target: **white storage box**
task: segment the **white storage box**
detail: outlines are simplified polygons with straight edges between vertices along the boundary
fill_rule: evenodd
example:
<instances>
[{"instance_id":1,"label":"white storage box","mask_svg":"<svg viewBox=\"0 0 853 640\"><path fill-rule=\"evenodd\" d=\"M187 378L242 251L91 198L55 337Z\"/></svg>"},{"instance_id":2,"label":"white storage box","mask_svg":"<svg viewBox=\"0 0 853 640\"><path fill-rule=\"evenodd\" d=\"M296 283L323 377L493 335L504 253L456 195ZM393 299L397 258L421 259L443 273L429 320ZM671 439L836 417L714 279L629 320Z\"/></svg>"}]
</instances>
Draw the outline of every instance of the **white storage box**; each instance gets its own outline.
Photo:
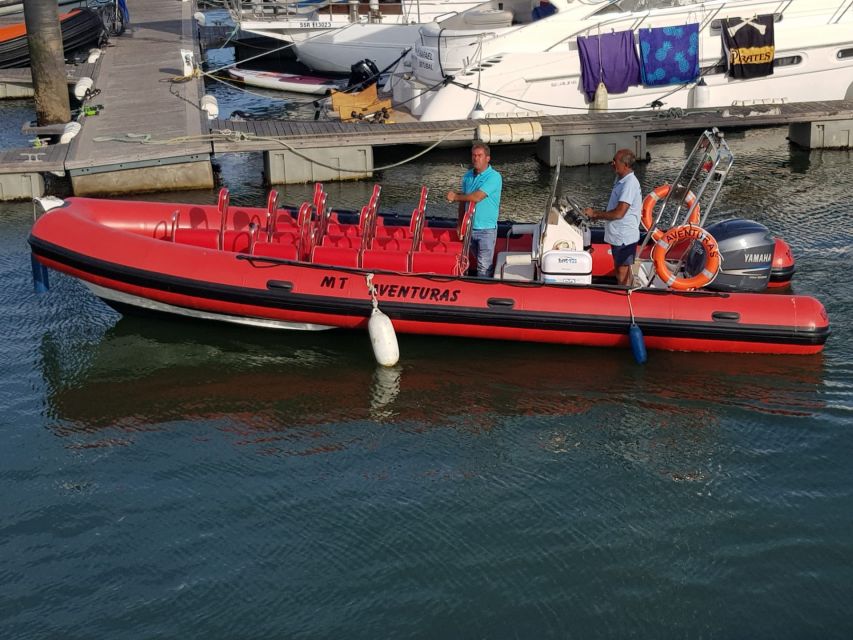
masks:
<instances>
[{"instance_id":1,"label":"white storage box","mask_svg":"<svg viewBox=\"0 0 853 640\"><path fill-rule=\"evenodd\" d=\"M592 257L588 252L573 250L553 250L545 253L542 258L541 269L543 280L547 283L578 284L591 284L592 278Z\"/></svg>"}]
</instances>

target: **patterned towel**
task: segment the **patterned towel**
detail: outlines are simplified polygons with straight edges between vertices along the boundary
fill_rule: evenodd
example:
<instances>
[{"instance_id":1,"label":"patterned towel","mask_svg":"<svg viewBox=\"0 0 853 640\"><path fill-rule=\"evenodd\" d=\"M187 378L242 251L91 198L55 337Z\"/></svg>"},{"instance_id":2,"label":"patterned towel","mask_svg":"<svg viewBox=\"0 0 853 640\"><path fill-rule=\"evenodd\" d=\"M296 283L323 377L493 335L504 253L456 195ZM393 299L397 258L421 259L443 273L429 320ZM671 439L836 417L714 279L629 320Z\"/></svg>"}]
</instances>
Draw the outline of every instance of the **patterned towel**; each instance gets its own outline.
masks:
<instances>
[{"instance_id":1,"label":"patterned towel","mask_svg":"<svg viewBox=\"0 0 853 640\"><path fill-rule=\"evenodd\" d=\"M640 29L639 34L642 81L644 85L653 86L690 83L699 76L699 61L698 50L699 26L696 22L680 26Z\"/></svg>"}]
</instances>

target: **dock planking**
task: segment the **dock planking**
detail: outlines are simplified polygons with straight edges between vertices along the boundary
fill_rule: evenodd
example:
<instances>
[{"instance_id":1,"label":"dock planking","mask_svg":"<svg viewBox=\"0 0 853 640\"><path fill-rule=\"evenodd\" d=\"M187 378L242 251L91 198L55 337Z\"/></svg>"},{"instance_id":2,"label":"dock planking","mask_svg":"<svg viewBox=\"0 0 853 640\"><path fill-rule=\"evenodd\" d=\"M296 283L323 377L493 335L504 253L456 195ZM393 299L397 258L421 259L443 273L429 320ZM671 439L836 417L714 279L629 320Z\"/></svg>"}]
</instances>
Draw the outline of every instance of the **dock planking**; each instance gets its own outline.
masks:
<instances>
[{"instance_id":1,"label":"dock planking","mask_svg":"<svg viewBox=\"0 0 853 640\"><path fill-rule=\"evenodd\" d=\"M169 0L129 0L134 29L114 41L97 62L68 66L66 72L70 85L85 76L93 77L100 93L94 101L104 107L97 116L84 118L82 132L68 145L36 149L16 149L0 154L0 173L69 171L76 176L179 163L207 161L212 153L255 152L283 149L283 143L294 149L330 148L350 146L388 146L400 144L466 143L477 139L479 125L540 124L543 137L586 134L675 132L712 126L731 129L853 119L853 101L751 104L709 109L614 111L557 116L498 118L421 123L412 121L384 124L310 120L218 120L209 122L199 105L204 88L202 78L177 81L182 72L180 49L190 49L200 55L193 13L194 3ZM0 81L31 83L30 69L0 70ZM142 136L149 136L147 143L140 143Z\"/></svg>"},{"instance_id":2,"label":"dock planking","mask_svg":"<svg viewBox=\"0 0 853 640\"><path fill-rule=\"evenodd\" d=\"M10 149L0 152L0 173L5 174L62 172L68 150L68 145L50 145L52 146Z\"/></svg>"},{"instance_id":3,"label":"dock planking","mask_svg":"<svg viewBox=\"0 0 853 640\"><path fill-rule=\"evenodd\" d=\"M115 40L115 45L107 49L101 59L95 85L101 92L96 99L104 108L97 116L86 119L82 131L71 143L65 167L73 173L97 172L109 168L165 163L171 159L211 155L210 143L199 139L208 133L206 118L198 106L203 92L202 78L194 78L184 82L171 82L182 74L181 49L191 49L198 55L198 47L194 40L193 2L176 3L172 0L129 0L129 7L134 20L132 31ZM159 143L141 144L138 138L129 138L128 134L135 136L148 135ZM163 144L173 139L189 137L189 141Z\"/></svg>"},{"instance_id":4,"label":"dock planking","mask_svg":"<svg viewBox=\"0 0 853 640\"><path fill-rule=\"evenodd\" d=\"M93 77L101 60L92 63L66 64L66 80L68 84L73 85L82 77ZM32 85L32 75L30 66L21 68L16 68L0 69L0 83L15 83L25 85Z\"/></svg>"},{"instance_id":5,"label":"dock planking","mask_svg":"<svg viewBox=\"0 0 853 640\"><path fill-rule=\"evenodd\" d=\"M561 136L577 134L636 132L659 133L705 128L712 126L722 129L785 125L794 123L853 119L853 101L841 100L803 103L775 103L742 105L716 108L593 113L553 116L498 118L417 123L413 122L375 124L362 121L346 124L328 121L276 121L278 133L271 134L268 120L218 120L211 123L212 134L221 134L212 144L217 153L270 150L280 148L280 143L262 138L279 137L295 148L371 145L380 146L399 144L430 144L441 138L448 142L463 142L476 140L478 125L500 125L539 122L543 136ZM244 139L233 136L234 132L245 134Z\"/></svg>"}]
</instances>

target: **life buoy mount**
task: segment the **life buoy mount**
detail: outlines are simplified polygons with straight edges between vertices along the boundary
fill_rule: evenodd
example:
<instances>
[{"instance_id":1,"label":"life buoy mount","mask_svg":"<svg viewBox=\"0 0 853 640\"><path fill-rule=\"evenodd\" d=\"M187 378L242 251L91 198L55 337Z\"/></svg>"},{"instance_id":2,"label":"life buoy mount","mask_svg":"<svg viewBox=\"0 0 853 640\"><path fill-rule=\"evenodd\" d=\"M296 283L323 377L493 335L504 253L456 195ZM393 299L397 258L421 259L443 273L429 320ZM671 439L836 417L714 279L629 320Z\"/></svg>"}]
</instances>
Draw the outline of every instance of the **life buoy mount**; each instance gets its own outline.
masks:
<instances>
[{"instance_id":1,"label":"life buoy mount","mask_svg":"<svg viewBox=\"0 0 853 640\"><path fill-rule=\"evenodd\" d=\"M657 276L669 287L675 290L685 290L701 288L712 282L719 272L721 265L721 258L715 238L701 227L688 224L670 229L665 232L658 230L653 232L652 237L655 243L651 256ZM705 254L705 262L700 272L691 277L680 277L671 270L666 260L666 256L673 245L685 241L696 241L701 243Z\"/></svg>"},{"instance_id":2,"label":"life buoy mount","mask_svg":"<svg viewBox=\"0 0 853 640\"><path fill-rule=\"evenodd\" d=\"M652 189L654 190L646 196L643 202L641 220L643 227L648 231L652 227L654 220L654 209L657 203L668 196L671 190L671 185L665 184ZM687 222L694 225L698 223L700 219L700 208L698 204L694 205L697 199L695 195L692 191L688 191L684 199L684 204L688 207L692 207L692 211Z\"/></svg>"}]
</instances>

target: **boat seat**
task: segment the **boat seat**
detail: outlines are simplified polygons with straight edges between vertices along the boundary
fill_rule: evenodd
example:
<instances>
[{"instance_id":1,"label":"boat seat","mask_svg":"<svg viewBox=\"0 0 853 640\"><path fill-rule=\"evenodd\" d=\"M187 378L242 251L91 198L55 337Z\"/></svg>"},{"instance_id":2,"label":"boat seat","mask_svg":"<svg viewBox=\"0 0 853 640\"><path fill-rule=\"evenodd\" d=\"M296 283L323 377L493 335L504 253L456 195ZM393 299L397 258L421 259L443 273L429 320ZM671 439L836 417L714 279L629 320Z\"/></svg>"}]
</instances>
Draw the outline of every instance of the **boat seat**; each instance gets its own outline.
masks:
<instances>
[{"instance_id":1,"label":"boat seat","mask_svg":"<svg viewBox=\"0 0 853 640\"><path fill-rule=\"evenodd\" d=\"M279 244L296 245L299 237L299 231L295 226L292 231L282 231L273 233L269 241L273 243Z\"/></svg>"},{"instance_id":2,"label":"boat seat","mask_svg":"<svg viewBox=\"0 0 853 640\"><path fill-rule=\"evenodd\" d=\"M297 248L295 244L287 244L263 242L256 242L253 248L252 255L280 258L290 260L298 260Z\"/></svg>"},{"instance_id":3,"label":"boat seat","mask_svg":"<svg viewBox=\"0 0 853 640\"><path fill-rule=\"evenodd\" d=\"M422 251L417 251L412 253L411 262L411 271L414 273L432 273L444 275L461 275L460 262L460 253L441 253Z\"/></svg>"},{"instance_id":4,"label":"boat seat","mask_svg":"<svg viewBox=\"0 0 853 640\"><path fill-rule=\"evenodd\" d=\"M362 240L360 236L327 235L324 235L320 242L320 246L328 247L349 248L360 248Z\"/></svg>"},{"instance_id":5,"label":"boat seat","mask_svg":"<svg viewBox=\"0 0 853 640\"><path fill-rule=\"evenodd\" d=\"M452 242L461 243L456 228L449 228L431 227L427 226L423 228L422 237L423 242Z\"/></svg>"},{"instance_id":6,"label":"boat seat","mask_svg":"<svg viewBox=\"0 0 853 640\"><path fill-rule=\"evenodd\" d=\"M534 280L536 275L536 268L531 258L531 250L526 251L514 252L499 252L496 257L494 276L497 279L505 280L524 281L530 282ZM518 257L523 260L511 260L508 264L508 258L513 258Z\"/></svg>"},{"instance_id":7,"label":"boat seat","mask_svg":"<svg viewBox=\"0 0 853 640\"><path fill-rule=\"evenodd\" d=\"M405 226L397 224L393 225L383 224L383 220L380 216L376 221L375 238L390 238L398 240L408 240L411 246L412 240L416 235L422 236L428 192L428 188L422 185L420 193L418 204L411 214L409 224Z\"/></svg>"},{"instance_id":8,"label":"boat seat","mask_svg":"<svg viewBox=\"0 0 853 640\"><path fill-rule=\"evenodd\" d=\"M326 231L326 235L331 236L360 237L362 233L361 226L360 224L335 223L331 222L327 224Z\"/></svg>"},{"instance_id":9,"label":"boat seat","mask_svg":"<svg viewBox=\"0 0 853 640\"><path fill-rule=\"evenodd\" d=\"M412 238L381 237L377 236L370 243L369 249L377 251L395 251L408 253L412 247Z\"/></svg>"},{"instance_id":10,"label":"boat seat","mask_svg":"<svg viewBox=\"0 0 853 640\"><path fill-rule=\"evenodd\" d=\"M424 252L437 253L461 253L463 248L463 243L457 241L453 242L449 241L434 241L426 242L427 241L421 243L420 250Z\"/></svg>"},{"instance_id":11,"label":"boat seat","mask_svg":"<svg viewBox=\"0 0 853 640\"><path fill-rule=\"evenodd\" d=\"M402 239L411 238L411 232L409 231L409 227L405 226L389 225L380 224L381 219L377 219L376 238Z\"/></svg>"},{"instance_id":12,"label":"boat seat","mask_svg":"<svg viewBox=\"0 0 853 640\"><path fill-rule=\"evenodd\" d=\"M219 245L219 231L212 229L179 228L174 231L174 242L184 244L213 249L218 249Z\"/></svg>"},{"instance_id":13,"label":"boat seat","mask_svg":"<svg viewBox=\"0 0 853 640\"><path fill-rule=\"evenodd\" d=\"M409 272L410 253L407 251L365 250L363 254L362 259L362 268L367 269L377 269L401 272Z\"/></svg>"},{"instance_id":14,"label":"boat seat","mask_svg":"<svg viewBox=\"0 0 853 640\"><path fill-rule=\"evenodd\" d=\"M223 250L241 253L249 250L252 238L252 234L247 228L246 230L236 231L225 231L223 240Z\"/></svg>"},{"instance_id":15,"label":"boat seat","mask_svg":"<svg viewBox=\"0 0 853 640\"><path fill-rule=\"evenodd\" d=\"M323 264L337 266L359 267L360 257L360 250L355 248L343 247L324 246L320 245L314 247L311 253L311 262L317 264Z\"/></svg>"},{"instance_id":16,"label":"boat seat","mask_svg":"<svg viewBox=\"0 0 853 640\"><path fill-rule=\"evenodd\" d=\"M297 220L288 212L280 211L277 212L273 226L275 231L285 231L297 227Z\"/></svg>"}]
</instances>

